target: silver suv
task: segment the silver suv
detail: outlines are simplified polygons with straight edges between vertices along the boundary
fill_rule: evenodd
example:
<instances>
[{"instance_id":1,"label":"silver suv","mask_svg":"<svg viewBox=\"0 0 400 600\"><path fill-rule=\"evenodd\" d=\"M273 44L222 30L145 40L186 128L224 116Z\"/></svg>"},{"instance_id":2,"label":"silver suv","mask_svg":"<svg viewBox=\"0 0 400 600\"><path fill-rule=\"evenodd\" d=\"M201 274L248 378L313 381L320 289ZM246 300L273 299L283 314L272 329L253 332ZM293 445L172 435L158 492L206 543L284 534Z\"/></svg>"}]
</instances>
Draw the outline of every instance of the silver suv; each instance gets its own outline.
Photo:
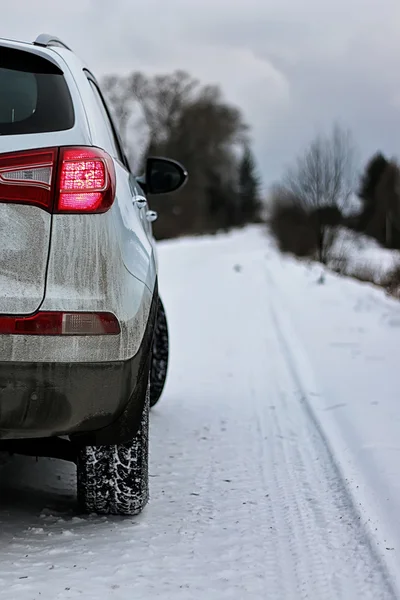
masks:
<instances>
[{"instance_id":1,"label":"silver suv","mask_svg":"<svg viewBox=\"0 0 400 600\"><path fill-rule=\"evenodd\" d=\"M165 382L168 359L168 333L166 319L157 284L157 258L151 223L158 216L148 208L147 195L173 192L184 185L188 175L180 164L164 158L148 158L144 175L138 178L131 173L119 136L95 77L67 46L52 36L42 35L32 44L0 39L0 451L57 457L76 461L78 498L83 511L130 515L139 513L148 500L148 435L149 407L157 402Z\"/></svg>"}]
</instances>

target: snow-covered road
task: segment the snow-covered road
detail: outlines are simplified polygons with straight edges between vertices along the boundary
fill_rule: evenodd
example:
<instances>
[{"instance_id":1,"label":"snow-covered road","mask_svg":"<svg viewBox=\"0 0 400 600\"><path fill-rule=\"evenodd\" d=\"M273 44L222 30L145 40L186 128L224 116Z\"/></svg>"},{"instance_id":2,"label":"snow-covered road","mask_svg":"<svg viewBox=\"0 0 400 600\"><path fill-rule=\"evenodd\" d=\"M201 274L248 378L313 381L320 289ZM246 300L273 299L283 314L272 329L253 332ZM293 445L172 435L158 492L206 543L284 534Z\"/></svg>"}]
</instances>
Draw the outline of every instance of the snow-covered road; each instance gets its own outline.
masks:
<instances>
[{"instance_id":1,"label":"snow-covered road","mask_svg":"<svg viewBox=\"0 0 400 600\"><path fill-rule=\"evenodd\" d=\"M166 394L151 416L151 503L142 515L135 519L80 517L75 514L74 467L51 460L12 459L0 473L0 598L22 600L92 599L235 600L381 600L397 598L396 547L387 549L379 525L381 503L366 492L368 476L354 478L357 461L339 421L330 425L321 415L334 415L345 403L343 397L327 397L318 357L322 352L314 341L330 335L325 322L335 317L337 285L318 286L325 294L315 308L315 273L288 261L282 261L255 228L223 238L163 243L161 251L161 285L171 328L171 368ZM331 380L347 377L343 365L350 360L343 354L343 364L330 362ZM385 307L396 317L397 305L382 298ZM400 346L389 328L384 343ZM313 319L314 331L300 330L307 320ZM351 290L358 289L365 295L365 288L351 282ZM354 315L348 315L349 328L354 325Z\"/></svg>"}]
</instances>

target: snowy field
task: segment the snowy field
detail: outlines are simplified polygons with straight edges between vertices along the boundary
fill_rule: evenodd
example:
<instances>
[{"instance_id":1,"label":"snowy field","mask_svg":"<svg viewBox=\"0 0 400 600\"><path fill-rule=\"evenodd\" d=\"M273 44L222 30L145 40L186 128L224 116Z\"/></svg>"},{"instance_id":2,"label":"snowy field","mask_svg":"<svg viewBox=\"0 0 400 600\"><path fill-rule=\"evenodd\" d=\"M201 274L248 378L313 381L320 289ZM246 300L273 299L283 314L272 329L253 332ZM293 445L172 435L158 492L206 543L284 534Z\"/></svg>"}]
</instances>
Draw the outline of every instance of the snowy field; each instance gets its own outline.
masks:
<instances>
[{"instance_id":1,"label":"snowy field","mask_svg":"<svg viewBox=\"0 0 400 600\"><path fill-rule=\"evenodd\" d=\"M279 257L260 230L254 227L228 236L163 243L160 248L160 285L169 318L171 334L171 367L166 392L151 419L151 503L138 519L79 517L75 512L74 467L52 460L12 459L0 471L0 600L149 600L385 600L400 598L400 435L399 351L400 347L400 304L371 286L327 273L324 285L317 284L322 269Z\"/></svg>"}]
</instances>

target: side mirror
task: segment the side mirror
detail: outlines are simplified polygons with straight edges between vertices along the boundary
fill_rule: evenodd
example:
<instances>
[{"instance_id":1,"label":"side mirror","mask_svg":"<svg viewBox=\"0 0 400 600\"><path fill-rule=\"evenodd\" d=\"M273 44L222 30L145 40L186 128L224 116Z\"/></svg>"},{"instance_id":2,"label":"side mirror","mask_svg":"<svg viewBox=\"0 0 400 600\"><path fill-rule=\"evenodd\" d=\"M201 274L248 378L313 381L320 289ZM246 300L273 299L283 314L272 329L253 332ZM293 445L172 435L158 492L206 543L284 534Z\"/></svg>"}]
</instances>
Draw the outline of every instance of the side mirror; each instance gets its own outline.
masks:
<instances>
[{"instance_id":1,"label":"side mirror","mask_svg":"<svg viewBox=\"0 0 400 600\"><path fill-rule=\"evenodd\" d=\"M184 167L179 163L171 159L156 157L149 157L146 162L146 170L145 177L138 179L139 183L145 188L145 192L151 194L162 194L171 193L176 191L184 186L188 178L188 174Z\"/></svg>"}]
</instances>

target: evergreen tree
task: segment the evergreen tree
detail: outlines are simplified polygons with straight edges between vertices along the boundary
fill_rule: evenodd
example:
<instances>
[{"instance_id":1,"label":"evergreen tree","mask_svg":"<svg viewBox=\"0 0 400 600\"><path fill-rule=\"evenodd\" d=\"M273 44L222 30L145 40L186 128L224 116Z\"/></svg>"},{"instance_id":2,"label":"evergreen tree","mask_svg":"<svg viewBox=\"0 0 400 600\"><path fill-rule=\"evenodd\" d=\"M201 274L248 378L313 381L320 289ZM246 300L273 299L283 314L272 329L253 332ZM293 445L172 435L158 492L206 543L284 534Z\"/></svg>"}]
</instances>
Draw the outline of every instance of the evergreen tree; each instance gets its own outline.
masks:
<instances>
[{"instance_id":1,"label":"evergreen tree","mask_svg":"<svg viewBox=\"0 0 400 600\"><path fill-rule=\"evenodd\" d=\"M389 162L382 153L376 153L371 159L366 166L365 171L361 179L358 195L365 205L373 203L373 197L380 179L388 166Z\"/></svg>"},{"instance_id":2,"label":"evergreen tree","mask_svg":"<svg viewBox=\"0 0 400 600\"><path fill-rule=\"evenodd\" d=\"M247 223L257 223L262 221L261 214L262 205L260 197L260 180L257 174L255 162L250 146L246 146L239 166L239 175L238 180L239 194L239 213L240 223L243 225Z\"/></svg>"},{"instance_id":3,"label":"evergreen tree","mask_svg":"<svg viewBox=\"0 0 400 600\"><path fill-rule=\"evenodd\" d=\"M383 204L379 205L379 200L377 191L383 177L389 166L389 162L382 153L377 153L369 161L361 178L358 195L362 202L362 206L358 221L358 229L363 232L375 238L381 243L385 243L386 219L385 214L386 208Z\"/></svg>"}]
</instances>

